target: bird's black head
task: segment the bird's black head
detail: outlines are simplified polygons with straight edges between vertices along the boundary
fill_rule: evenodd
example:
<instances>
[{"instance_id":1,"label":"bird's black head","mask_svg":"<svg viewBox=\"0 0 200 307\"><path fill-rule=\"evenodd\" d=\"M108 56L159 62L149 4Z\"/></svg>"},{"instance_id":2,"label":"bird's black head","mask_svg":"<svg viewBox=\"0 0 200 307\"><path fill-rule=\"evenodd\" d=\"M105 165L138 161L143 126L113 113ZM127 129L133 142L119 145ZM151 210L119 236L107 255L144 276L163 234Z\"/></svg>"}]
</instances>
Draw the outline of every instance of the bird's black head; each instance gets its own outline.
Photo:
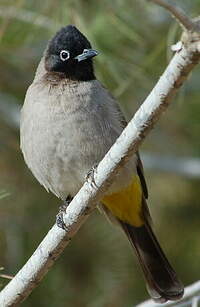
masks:
<instances>
[{"instance_id":1,"label":"bird's black head","mask_svg":"<svg viewBox=\"0 0 200 307\"><path fill-rule=\"evenodd\" d=\"M98 54L95 50L91 49L91 44L87 39L74 25L69 25L60 29L49 43L45 57L45 67L48 72L59 72L63 73L68 78L73 80L86 81L95 79L93 67L92 58Z\"/></svg>"}]
</instances>

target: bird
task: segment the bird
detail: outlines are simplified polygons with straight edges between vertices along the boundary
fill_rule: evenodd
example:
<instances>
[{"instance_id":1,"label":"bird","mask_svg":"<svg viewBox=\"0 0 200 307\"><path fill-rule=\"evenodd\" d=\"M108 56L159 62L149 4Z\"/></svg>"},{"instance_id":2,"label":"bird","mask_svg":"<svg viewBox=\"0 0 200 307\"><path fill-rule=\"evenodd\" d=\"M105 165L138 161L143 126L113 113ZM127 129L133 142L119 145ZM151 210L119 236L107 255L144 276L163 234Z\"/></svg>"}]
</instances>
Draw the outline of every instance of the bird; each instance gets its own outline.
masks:
<instances>
[{"instance_id":1,"label":"bird","mask_svg":"<svg viewBox=\"0 0 200 307\"><path fill-rule=\"evenodd\" d=\"M65 203L71 201L82 186L89 171L98 164L119 136L126 125L126 121L117 101L95 76L93 58L100 53L93 49L91 43L73 24L61 28L48 43L37 69L34 79L26 93L24 104L21 111L20 130L20 145L26 164L41 185L54 194ZM163 303L169 300L178 300L183 296L184 288L182 283L166 257L153 231L150 214L147 204L148 192L142 162L138 151L136 152L117 175L114 181L101 200L99 206L111 220L118 224L128 238L135 252L146 282L148 292L154 301Z\"/></svg>"}]
</instances>

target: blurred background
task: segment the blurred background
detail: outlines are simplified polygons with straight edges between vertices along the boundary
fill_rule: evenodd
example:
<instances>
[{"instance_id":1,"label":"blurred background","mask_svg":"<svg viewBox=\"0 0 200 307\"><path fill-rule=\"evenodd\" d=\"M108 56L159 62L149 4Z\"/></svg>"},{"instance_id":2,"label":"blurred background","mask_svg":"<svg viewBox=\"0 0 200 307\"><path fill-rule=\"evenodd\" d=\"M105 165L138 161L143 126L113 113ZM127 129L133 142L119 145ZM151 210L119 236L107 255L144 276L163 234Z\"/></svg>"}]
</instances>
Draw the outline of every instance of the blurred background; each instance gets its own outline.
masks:
<instances>
[{"instance_id":1,"label":"blurred background","mask_svg":"<svg viewBox=\"0 0 200 307\"><path fill-rule=\"evenodd\" d=\"M95 48L101 52L95 60L97 76L118 100L127 118L131 117L150 91L168 63L172 55L169 47L179 39L181 29L166 11L147 1L137 0L94 1L90 0L42 0L0 0L0 243L1 249L0 258L1 274L14 275L31 255L48 230L54 222L60 201L38 184L26 166L19 148L19 113L27 88L32 81L37 66L47 42L60 27L72 23L88 36ZM200 125L200 95L199 90L200 68L196 68L170 107L150 134L141 148L150 193L149 204L153 218L156 232L165 251L186 286L199 279L200 240L199 235L200 202L199 197L200 173L200 143L199 139ZM119 229L110 225L104 217L96 210L83 226L52 269L23 305L29 307L35 306L42 307L50 306L65 307L115 307L134 306L148 297L142 275L126 239ZM190 16L197 16L200 12L199 0L175 2L187 11ZM4 287L8 280L0 277L0 286Z\"/></svg>"}]
</instances>

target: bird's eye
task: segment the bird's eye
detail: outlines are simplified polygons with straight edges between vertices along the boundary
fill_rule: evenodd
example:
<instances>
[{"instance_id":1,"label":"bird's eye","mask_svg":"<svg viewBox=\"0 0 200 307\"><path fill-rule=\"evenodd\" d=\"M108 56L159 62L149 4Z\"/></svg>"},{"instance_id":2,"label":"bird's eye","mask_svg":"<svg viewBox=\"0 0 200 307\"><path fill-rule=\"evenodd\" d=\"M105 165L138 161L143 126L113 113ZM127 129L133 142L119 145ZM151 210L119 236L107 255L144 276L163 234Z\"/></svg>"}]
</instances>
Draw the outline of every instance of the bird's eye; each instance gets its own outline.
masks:
<instances>
[{"instance_id":1,"label":"bird's eye","mask_svg":"<svg viewBox=\"0 0 200 307\"><path fill-rule=\"evenodd\" d=\"M65 61L69 59L70 58L70 54L69 51L65 50L61 50L60 53L60 59L63 61Z\"/></svg>"}]
</instances>

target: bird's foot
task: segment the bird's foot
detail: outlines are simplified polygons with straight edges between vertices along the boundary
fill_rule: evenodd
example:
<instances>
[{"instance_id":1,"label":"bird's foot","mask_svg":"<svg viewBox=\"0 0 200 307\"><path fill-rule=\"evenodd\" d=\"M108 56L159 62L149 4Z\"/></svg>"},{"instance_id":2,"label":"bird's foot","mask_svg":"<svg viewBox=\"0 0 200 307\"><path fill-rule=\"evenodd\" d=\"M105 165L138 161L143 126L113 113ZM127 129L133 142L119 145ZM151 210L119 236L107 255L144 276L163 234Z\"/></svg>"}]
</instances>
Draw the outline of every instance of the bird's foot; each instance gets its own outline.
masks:
<instances>
[{"instance_id":1,"label":"bird's foot","mask_svg":"<svg viewBox=\"0 0 200 307\"><path fill-rule=\"evenodd\" d=\"M94 175L97 170L97 168L98 164L96 163L88 172L85 177L86 181L92 185L93 187L98 188L98 186L96 184L94 177Z\"/></svg>"},{"instance_id":2,"label":"bird's foot","mask_svg":"<svg viewBox=\"0 0 200 307\"><path fill-rule=\"evenodd\" d=\"M66 210L68 206L72 200L73 198L69 195L64 202L59 208L59 211L57 215L56 216L56 223L59 228L61 228L66 231L68 230L64 222L63 218L63 214L67 213L66 212Z\"/></svg>"}]
</instances>

